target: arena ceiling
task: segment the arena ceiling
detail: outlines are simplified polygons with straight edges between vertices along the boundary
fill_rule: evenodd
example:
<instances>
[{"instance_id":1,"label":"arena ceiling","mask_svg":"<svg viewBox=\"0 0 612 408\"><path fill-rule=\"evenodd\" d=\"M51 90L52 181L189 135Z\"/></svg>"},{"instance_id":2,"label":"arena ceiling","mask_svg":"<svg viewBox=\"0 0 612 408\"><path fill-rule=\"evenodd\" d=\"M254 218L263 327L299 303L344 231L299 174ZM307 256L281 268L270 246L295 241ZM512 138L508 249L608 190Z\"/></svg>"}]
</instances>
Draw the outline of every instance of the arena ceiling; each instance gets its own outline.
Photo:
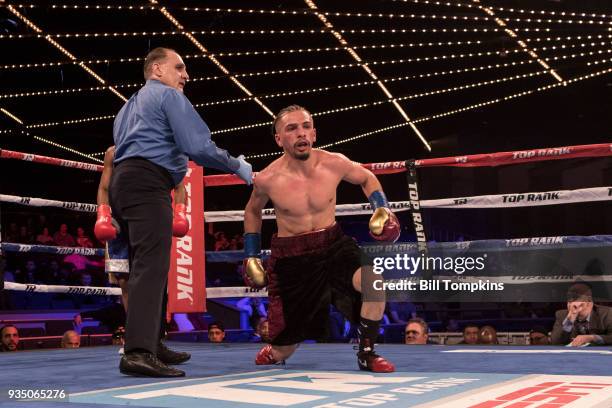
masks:
<instances>
[{"instance_id":1,"label":"arena ceiling","mask_svg":"<svg viewBox=\"0 0 612 408\"><path fill-rule=\"evenodd\" d=\"M293 102L307 107L314 115L319 145L364 162L393 160L610 141L610 114L612 106L612 2L603 0L489 0L433 1L421 0L151 1L34 1L0 0L0 141L1 148L89 162L102 159L100 154L112 143L112 121L125 100L143 84L142 65L144 55L155 46L170 46L183 55L191 79L184 91L211 128L215 142L235 154L251 156L255 169L260 169L279 153L268 127L274 113Z\"/></svg>"}]
</instances>

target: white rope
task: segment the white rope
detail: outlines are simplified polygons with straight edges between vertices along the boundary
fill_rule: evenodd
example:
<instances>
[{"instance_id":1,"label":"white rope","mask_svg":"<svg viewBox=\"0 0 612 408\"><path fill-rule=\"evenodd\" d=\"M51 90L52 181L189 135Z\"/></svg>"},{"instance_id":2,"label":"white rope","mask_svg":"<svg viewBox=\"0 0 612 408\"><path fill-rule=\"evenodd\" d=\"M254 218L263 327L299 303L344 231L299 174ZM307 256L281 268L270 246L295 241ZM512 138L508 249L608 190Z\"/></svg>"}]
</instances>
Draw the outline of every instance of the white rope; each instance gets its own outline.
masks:
<instances>
[{"instance_id":1,"label":"white rope","mask_svg":"<svg viewBox=\"0 0 612 408\"><path fill-rule=\"evenodd\" d=\"M27 197L21 197L17 196L0 194L0 202L6 202L30 206L42 207L46 206L51 207L58 207L76 211L91 212L96 212L97 208L97 204L92 204L72 202L67 202L37 198Z\"/></svg>"},{"instance_id":2,"label":"white rope","mask_svg":"<svg viewBox=\"0 0 612 408\"><path fill-rule=\"evenodd\" d=\"M612 200L612 187L596 187L583 189L511 194L486 195L480 196L452 198L433 200L424 200L420 202L422 208L454 208L458 209L467 208L506 208L540 206L586 202L605 201Z\"/></svg>"},{"instance_id":3,"label":"white rope","mask_svg":"<svg viewBox=\"0 0 612 408\"><path fill-rule=\"evenodd\" d=\"M457 209L468 208L503 208L526 207L612 200L612 187L597 187L583 189L511 194L488 195L439 199L433 200L423 200L419 202L421 208L453 208ZM205 222L214 222L241 221L244 217L244 211L237 210L233 211L215 211L205 212ZM341 216L371 214L372 210L369 202L360 204L345 204L336 206L336 215ZM410 210L410 201L390 202L390 207L396 212ZM275 209L263 209L262 214L262 219L275 219Z\"/></svg>"},{"instance_id":4,"label":"white rope","mask_svg":"<svg viewBox=\"0 0 612 408\"><path fill-rule=\"evenodd\" d=\"M32 293L60 293L84 295L93 295L102 296L121 295L121 289L116 287L94 287L72 286L53 285L31 284L23 284L11 282L4 282L5 290L11 290ZM209 298L248 297L267 297L267 289L257 290L246 287L215 287L213 288L206 288L207 296Z\"/></svg>"},{"instance_id":5,"label":"white rope","mask_svg":"<svg viewBox=\"0 0 612 408\"><path fill-rule=\"evenodd\" d=\"M420 208L505 208L553 205L586 202L607 201L612 200L612 187L597 187L582 189L510 194L487 195L438 199L434 200L420 200ZM97 207L95 204L90 204L71 202L66 202L36 198L5 195L0 195L0 202L8 202L31 206L53 206L78 211L95 212ZM219 222L240 221L244 220L244 210L231 210L229 211L208 211L204 212L205 222ZM369 203L336 205L336 216L343 216L371 214L372 210ZM390 208L397 212L410 210L410 201L390 202ZM274 208L267 208L262 211L262 219L276 219Z\"/></svg>"}]
</instances>

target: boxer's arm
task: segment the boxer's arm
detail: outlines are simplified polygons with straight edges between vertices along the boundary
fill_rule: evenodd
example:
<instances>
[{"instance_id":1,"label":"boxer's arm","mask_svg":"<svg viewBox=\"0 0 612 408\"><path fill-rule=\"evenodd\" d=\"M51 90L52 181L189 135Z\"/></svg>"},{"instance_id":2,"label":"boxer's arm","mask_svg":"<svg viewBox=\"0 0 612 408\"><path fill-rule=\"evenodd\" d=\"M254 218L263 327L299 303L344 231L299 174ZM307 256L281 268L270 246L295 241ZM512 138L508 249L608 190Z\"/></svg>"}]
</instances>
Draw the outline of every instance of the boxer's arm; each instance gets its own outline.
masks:
<instances>
[{"instance_id":1,"label":"boxer's arm","mask_svg":"<svg viewBox=\"0 0 612 408\"><path fill-rule=\"evenodd\" d=\"M375 191L382 191L382 187L376 176L370 171L362 166L358 163L350 161L346 156L339 154L337 155L342 161L343 180L356 185L360 185L366 197L368 197Z\"/></svg>"},{"instance_id":2,"label":"boxer's arm","mask_svg":"<svg viewBox=\"0 0 612 408\"><path fill-rule=\"evenodd\" d=\"M111 177L113 169L113 164L115 149L113 145L106 150L104 158L104 165L103 170L99 184L97 194L97 204L99 205L104 204L109 205L108 193Z\"/></svg>"},{"instance_id":3,"label":"boxer's arm","mask_svg":"<svg viewBox=\"0 0 612 408\"><path fill-rule=\"evenodd\" d=\"M175 187L174 192L174 201L175 205L178 204L186 204L186 192L183 180Z\"/></svg>"},{"instance_id":4,"label":"boxer's arm","mask_svg":"<svg viewBox=\"0 0 612 408\"><path fill-rule=\"evenodd\" d=\"M337 155L342 162L343 174L343 180L355 184L359 184L370 203L374 212L369 222L370 235L375 239L379 241L394 242L399 238L400 232L400 225L397 218L389 208L389 204L384 193L381 185L376 176L370 171L366 169L359 164L351 161L343 155Z\"/></svg>"},{"instance_id":5,"label":"boxer's arm","mask_svg":"<svg viewBox=\"0 0 612 408\"><path fill-rule=\"evenodd\" d=\"M245 208L244 219L244 233L258 233L261 231L262 219L261 213L265 206L269 200L269 198L263 187L261 182L256 178L254 181L252 194Z\"/></svg>"},{"instance_id":6,"label":"boxer's arm","mask_svg":"<svg viewBox=\"0 0 612 408\"><path fill-rule=\"evenodd\" d=\"M263 188L261 179L259 177L254 180L254 187L249 201L245 209L244 220L244 244L245 258L243 261L243 268L244 272L243 277L246 285L255 288L261 288L267 285L267 274L262 262L261 256L261 233L262 217L261 212L268 201L269 197Z\"/></svg>"}]
</instances>

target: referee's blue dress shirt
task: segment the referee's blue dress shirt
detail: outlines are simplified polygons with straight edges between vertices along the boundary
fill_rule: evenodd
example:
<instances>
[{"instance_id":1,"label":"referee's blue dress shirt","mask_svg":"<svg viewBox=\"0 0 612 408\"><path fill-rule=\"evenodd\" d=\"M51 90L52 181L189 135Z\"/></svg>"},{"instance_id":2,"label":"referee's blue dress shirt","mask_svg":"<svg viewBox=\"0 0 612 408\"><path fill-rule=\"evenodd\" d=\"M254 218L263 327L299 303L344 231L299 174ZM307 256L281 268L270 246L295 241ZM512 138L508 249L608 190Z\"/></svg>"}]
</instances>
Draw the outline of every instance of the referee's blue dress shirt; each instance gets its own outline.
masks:
<instances>
[{"instance_id":1,"label":"referee's blue dress shirt","mask_svg":"<svg viewBox=\"0 0 612 408\"><path fill-rule=\"evenodd\" d=\"M116 150L114 160L115 165L126 159L138 157L146 159L168 170L177 185L186 174L189 157L199 165L210 167L233 174L240 167L240 162L225 150L217 147L212 140L209 128L183 93L156 80L147 80L146 84L128 100L119 112L114 122L113 133Z\"/></svg>"}]
</instances>

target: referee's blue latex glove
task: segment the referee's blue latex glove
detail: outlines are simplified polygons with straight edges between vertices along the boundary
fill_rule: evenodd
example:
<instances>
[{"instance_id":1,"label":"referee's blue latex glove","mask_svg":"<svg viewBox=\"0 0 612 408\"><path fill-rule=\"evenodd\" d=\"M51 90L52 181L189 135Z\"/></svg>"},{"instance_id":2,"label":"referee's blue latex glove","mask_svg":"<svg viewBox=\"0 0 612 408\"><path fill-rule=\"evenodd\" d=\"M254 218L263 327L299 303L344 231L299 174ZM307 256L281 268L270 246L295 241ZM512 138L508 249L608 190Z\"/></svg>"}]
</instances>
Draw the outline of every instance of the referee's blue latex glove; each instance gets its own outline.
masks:
<instances>
[{"instance_id":1,"label":"referee's blue latex glove","mask_svg":"<svg viewBox=\"0 0 612 408\"><path fill-rule=\"evenodd\" d=\"M240 155L237 159L238 159L240 163L240 167L236 170L235 174L244 181L245 181L247 185L252 185L253 174L252 169L252 165L246 161L244 155Z\"/></svg>"}]
</instances>

